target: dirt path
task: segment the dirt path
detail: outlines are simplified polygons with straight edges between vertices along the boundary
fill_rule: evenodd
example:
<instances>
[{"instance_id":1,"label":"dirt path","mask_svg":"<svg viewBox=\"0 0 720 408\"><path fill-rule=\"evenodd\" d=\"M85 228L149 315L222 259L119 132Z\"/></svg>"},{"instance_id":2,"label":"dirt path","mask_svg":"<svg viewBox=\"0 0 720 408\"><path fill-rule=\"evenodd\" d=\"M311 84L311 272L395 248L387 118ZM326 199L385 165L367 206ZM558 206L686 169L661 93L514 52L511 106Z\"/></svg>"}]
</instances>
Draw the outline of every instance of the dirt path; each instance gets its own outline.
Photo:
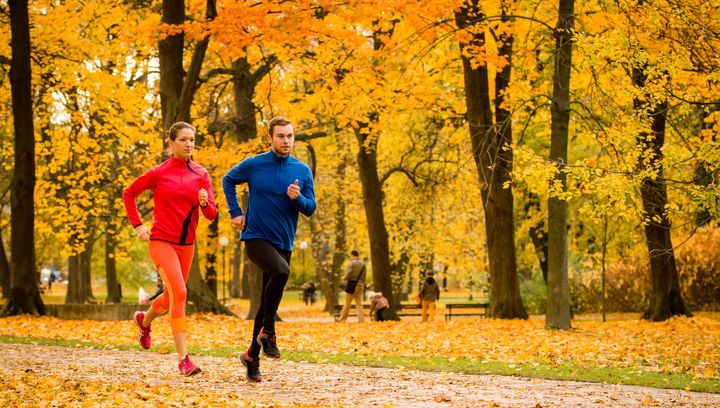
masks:
<instances>
[{"instance_id":1,"label":"dirt path","mask_svg":"<svg viewBox=\"0 0 720 408\"><path fill-rule=\"evenodd\" d=\"M95 350L58 347L0 344L0 373L11 375L30 372L43 376L70 377L77 380L95 381L107 384L134 384L170 387L180 392L197 388L208 389L220 395L243 397L242 405L250 401L262 401L261 405L275 404L286 405L303 404L368 406L427 407L457 406L462 407L492 406L549 407L581 406L586 407L625 406L691 406L720 407L720 395L642 387L490 376L437 373L398 369L303 363L287 361L263 361L262 370L265 381L255 384L248 383L244 378L244 367L235 359L207 357L195 357L194 361L203 368L204 372L190 380L175 374L175 356L148 352Z\"/></svg>"}]
</instances>

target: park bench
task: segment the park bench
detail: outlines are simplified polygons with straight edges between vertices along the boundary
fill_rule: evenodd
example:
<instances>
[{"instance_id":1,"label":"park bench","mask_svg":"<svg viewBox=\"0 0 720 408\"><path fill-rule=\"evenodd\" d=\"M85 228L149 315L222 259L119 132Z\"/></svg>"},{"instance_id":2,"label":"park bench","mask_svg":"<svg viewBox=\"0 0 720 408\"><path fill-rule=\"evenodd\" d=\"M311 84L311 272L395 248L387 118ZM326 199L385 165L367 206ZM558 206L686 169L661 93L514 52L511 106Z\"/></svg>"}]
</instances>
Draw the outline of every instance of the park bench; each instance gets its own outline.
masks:
<instances>
[{"instance_id":1,"label":"park bench","mask_svg":"<svg viewBox=\"0 0 720 408\"><path fill-rule=\"evenodd\" d=\"M444 305L446 310L445 316L445 320L447 321L451 320L453 316L477 316L486 317L489 307L489 303L448 303Z\"/></svg>"},{"instance_id":2,"label":"park bench","mask_svg":"<svg viewBox=\"0 0 720 408\"><path fill-rule=\"evenodd\" d=\"M396 309L398 313L398 316L420 316L421 304L411 303L413 304L402 304L396 305ZM334 308L334 315L337 319L339 317L341 312L344 305L340 304L336 304ZM353 304L350 311L349 316L356 316L357 305ZM363 304L363 310L367 313L370 308L370 304Z\"/></svg>"},{"instance_id":3,"label":"park bench","mask_svg":"<svg viewBox=\"0 0 720 408\"><path fill-rule=\"evenodd\" d=\"M408 304L401 304L397 306L398 316L421 316L421 308L422 310L421 304L417 303L412 303Z\"/></svg>"}]
</instances>

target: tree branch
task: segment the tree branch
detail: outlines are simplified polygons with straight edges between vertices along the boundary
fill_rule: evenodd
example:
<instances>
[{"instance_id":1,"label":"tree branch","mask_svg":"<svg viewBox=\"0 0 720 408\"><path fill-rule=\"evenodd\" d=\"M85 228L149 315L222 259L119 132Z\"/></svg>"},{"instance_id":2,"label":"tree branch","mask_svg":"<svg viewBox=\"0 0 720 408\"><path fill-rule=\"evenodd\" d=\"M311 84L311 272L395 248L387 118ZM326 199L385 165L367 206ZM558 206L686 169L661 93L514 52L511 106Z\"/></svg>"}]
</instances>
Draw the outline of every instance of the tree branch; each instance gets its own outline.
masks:
<instances>
[{"instance_id":1,"label":"tree branch","mask_svg":"<svg viewBox=\"0 0 720 408\"><path fill-rule=\"evenodd\" d=\"M412 182L415 187L419 187L419 184L415 178L413 173L409 170L402 167L396 167L389 170L380 180L380 186L382 187L387 180L395 173L402 173L406 175L408 179Z\"/></svg>"},{"instance_id":2,"label":"tree branch","mask_svg":"<svg viewBox=\"0 0 720 408\"><path fill-rule=\"evenodd\" d=\"M298 141L308 141L314 139L322 138L327 136L327 132L314 132L309 134L305 133L300 133L295 135L295 140Z\"/></svg>"}]
</instances>

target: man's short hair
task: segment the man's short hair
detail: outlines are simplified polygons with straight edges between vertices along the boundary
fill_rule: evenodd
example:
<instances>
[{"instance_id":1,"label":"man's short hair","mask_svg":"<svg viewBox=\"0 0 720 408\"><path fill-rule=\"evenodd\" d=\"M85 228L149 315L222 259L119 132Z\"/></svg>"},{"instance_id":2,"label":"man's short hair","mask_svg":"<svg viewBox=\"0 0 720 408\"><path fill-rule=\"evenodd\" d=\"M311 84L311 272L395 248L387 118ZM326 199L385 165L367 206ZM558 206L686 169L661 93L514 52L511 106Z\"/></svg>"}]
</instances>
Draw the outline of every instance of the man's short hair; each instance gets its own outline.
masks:
<instances>
[{"instance_id":1,"label":"man's short hair","mask_svg":"<svg viewBox=\"0 0 720 408\"><path fill-rule=\"evenodd\" d=\"M279 126L292 125L292 122L288 119L284 117L278 116L276 116L271 119L268 126L268 135L273 136L274 127Z\"/></svg>"},{"instance_id":2,"label":"man's short hair","mask_svg":"<svg viewBox=\"0 0 720 408\"><path fill-rule=\"evenodd\" d=\"M352 250L351 253L352 256L357 256L355 257L359 256L359 252L356 250Z\"/></svg>"}]
</instances>

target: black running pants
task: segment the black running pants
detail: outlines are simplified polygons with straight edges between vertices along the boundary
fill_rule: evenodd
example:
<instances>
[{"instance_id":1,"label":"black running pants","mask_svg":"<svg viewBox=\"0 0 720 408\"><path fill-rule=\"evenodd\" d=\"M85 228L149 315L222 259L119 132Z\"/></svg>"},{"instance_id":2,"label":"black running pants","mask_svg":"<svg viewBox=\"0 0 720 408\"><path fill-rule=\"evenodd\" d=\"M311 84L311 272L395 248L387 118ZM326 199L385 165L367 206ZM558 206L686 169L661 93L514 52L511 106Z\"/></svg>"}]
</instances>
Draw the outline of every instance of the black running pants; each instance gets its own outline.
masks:
<instances>
[{"instance_id":1,"label":"black running pants","mask_svg":"<svg viewBox=\"0 0 720 408\"><path fill-rule=\"evenodd\" d=\"M292 252L279 249L275 247L268 241L261 239L250 239L245 241L246 252L251 261L262 270L262 288L260 305L254 321L253 335L249 351L249 355L253 358L259 357L260 346L255 340L263 327L267 335L273 335L275 331L275 318L284 289L289 277L290 270L289 266Z\"/></svg>"}]
</instances>

